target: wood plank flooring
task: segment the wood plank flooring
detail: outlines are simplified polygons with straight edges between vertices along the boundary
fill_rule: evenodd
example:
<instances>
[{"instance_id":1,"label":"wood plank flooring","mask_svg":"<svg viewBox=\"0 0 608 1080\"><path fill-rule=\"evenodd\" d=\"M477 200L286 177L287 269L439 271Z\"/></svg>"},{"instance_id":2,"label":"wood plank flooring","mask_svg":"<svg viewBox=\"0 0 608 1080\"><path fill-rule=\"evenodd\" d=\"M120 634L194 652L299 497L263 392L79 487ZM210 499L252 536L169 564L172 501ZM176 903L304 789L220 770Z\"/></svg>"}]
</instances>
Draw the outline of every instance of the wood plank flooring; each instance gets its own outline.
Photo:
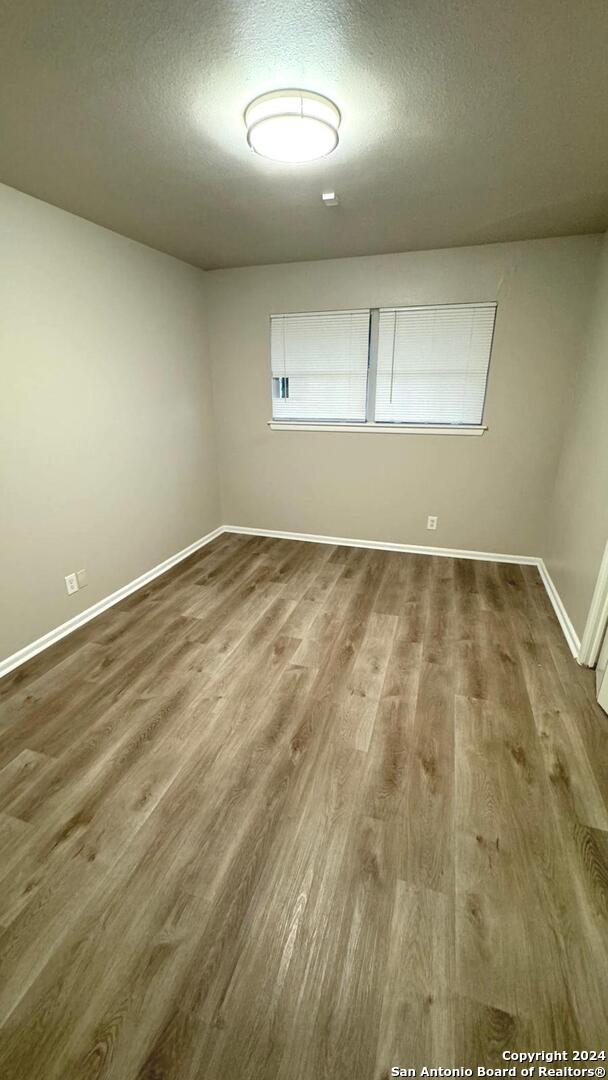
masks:
<instances>
[{"instance_id":1,"label":"wood plank flooring","mask_svg":"<svg viewBox=\"0 0 608 1080\"><path fill-rule=\"evenodd\" d=\"M608 719L593 701L593 675L572 660L535 568L229 535L225 536L0 682L0 1077L4 1080L224 1080L235 1076L257 1080L382 1080L395 1067L503 1065L502 1050L600 1049L608 1038Z\"/></svg>"}]
</instances>

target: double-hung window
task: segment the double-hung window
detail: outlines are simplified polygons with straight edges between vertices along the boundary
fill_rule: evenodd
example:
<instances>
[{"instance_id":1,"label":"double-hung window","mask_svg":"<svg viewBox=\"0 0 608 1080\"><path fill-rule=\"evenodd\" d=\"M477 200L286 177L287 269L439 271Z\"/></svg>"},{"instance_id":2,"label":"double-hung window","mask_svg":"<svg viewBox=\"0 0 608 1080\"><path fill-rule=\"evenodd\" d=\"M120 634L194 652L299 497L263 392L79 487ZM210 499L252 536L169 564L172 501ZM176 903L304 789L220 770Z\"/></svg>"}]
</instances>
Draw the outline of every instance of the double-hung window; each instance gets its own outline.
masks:
<instances>
[{"instance_id":1,"label":"double-hung window","mask_svg":"<svg viewBox=\"0 0 608 1080\"><path fill-rule=\"evenodd\" d=\"M368 370L370 313L368 309L278 315L271 317L271 344L273 399L273 419L293 421L330 422L366 422L366 394Z\"/></svg>"},{"instance_id":2,"label":"double-hung window","mask_svg":"<svg viewBox=\"0 0 608 1080\"><path fill-rule=\"evenodd\" d=\"M376 430L413 430L438 429L477 433L483 431L483 414L496 312L495 302L271 315L272 426L345 426Z\"/></svg>"}]
</instances>

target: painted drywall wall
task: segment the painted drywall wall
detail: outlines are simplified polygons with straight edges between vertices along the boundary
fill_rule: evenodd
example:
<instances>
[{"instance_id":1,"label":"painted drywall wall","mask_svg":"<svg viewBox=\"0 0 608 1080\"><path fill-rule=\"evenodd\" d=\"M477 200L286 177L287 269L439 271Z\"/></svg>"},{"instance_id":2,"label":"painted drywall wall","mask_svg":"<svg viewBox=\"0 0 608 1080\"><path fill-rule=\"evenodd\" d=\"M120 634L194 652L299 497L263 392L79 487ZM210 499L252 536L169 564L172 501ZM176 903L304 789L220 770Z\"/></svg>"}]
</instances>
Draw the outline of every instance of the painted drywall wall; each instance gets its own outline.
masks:
<instances>
[{"instance_id":1,"label":"painted drywall wall","mask_svg":"<svg viewBox=\"0 0 608 1080\"><path fill-rule=\"evenodd\" d=\"M602 243L597 285L593 300L587 345L579 370L573 400L565 431L553 494L546 545L546 563L577 632L582 636L601 560L608 536L608 233Z\"/></svg>"},{"instance_id":2,"label":"painted drywall wall","mask_svg":"<svg viewBox=\"0 0 608 1080\"><path fill-rule=\"evenodd\" d=\"M599 237L578 237L445 250L210 272L210 345L213 363L223 519L228 524L416 544L427 544L521 555L543 555L550 493L587 321L600 244ZM279 431L270 431L269 315L274 312L374 306L497 300L498 309L485 416L489 429L482 437ZM425 530L429 513L440 518L437 532Z\"/></svg>"},{"instance_id":3,"label":"painted drywall wall","mask_svg":"<svg viewBox=\"0 0 608 1080\"><path fill-rule=\"evenodd\" d=\"M206 351L206 316L203 272L7 187L0 186L0 596L0 659L7 656L164 560L220 524L217 467L213 437L210 377ZM72 596L65 594L64 574L86 567L90 586Z\"/></svg>"}]
</instances>

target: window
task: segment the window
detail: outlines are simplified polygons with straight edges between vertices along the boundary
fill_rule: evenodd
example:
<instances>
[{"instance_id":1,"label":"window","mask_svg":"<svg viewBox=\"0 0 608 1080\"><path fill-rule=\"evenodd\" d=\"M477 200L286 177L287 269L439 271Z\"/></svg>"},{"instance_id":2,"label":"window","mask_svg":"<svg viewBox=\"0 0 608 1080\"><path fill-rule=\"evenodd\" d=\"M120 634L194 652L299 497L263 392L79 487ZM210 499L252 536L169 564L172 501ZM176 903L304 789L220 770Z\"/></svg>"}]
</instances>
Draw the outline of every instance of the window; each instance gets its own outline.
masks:
<instances>
[{"instance_id":1,"label":"window","mask_svg":"<svg viewBox=\"0 0 608 1080\"><path fill-rule=\"evenodd\" d=\"M366 394L368 367L370 310L345 311L278 315L271 317L271 350L273 393L273 418L282 420L362 422L366 421Z\"/></svg>"},{"instance_id":2,"label":"window","mask_svg":"<svg viewBox=\"0 0 608 1080\"><path fill-rule=\"evenodd\" d=\"M273 400L273 420L317 424L357 424L375 430L426 428L481 429L496 310L496 303L475 303L279 315L271 316L271 345Z\"/></svg>"},{"instance_id":3,"label":"window","mask_svg":"<svg viewBox=\"0 0 608 1080\"><path fill-rule=\"evenodd\" d=\"M379 315L378 350L375 409L375 421L380 422L423 424L481 424L496 308L496 304L464 304L407 308L381 309Z\"/></svg>"}]
</instances>

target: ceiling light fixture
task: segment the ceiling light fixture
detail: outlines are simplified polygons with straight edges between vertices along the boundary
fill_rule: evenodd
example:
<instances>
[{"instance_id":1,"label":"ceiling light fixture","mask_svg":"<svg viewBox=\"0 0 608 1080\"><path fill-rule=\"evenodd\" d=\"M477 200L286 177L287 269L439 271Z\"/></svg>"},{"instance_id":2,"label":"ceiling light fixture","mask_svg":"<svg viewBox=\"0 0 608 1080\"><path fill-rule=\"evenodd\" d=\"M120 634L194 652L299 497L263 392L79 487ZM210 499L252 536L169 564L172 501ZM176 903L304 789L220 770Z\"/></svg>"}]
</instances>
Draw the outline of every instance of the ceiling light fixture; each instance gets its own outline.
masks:
<instances>
[{"instance_id":1,"label":"ceiling light fixture","mask_svg":"<svg viewBox=\"0 0 608 1080\"><path fill-rule=\"evenodd\" d=\"M338 130L341 120L340 112L336 105L327 98L313 92L301 90L279 90L256 97L247 107L244 116L249 144L255 152L264 157L284 163L303 163L323 157L332 152L339 143Z\"/></svg>"}]
</instances>

